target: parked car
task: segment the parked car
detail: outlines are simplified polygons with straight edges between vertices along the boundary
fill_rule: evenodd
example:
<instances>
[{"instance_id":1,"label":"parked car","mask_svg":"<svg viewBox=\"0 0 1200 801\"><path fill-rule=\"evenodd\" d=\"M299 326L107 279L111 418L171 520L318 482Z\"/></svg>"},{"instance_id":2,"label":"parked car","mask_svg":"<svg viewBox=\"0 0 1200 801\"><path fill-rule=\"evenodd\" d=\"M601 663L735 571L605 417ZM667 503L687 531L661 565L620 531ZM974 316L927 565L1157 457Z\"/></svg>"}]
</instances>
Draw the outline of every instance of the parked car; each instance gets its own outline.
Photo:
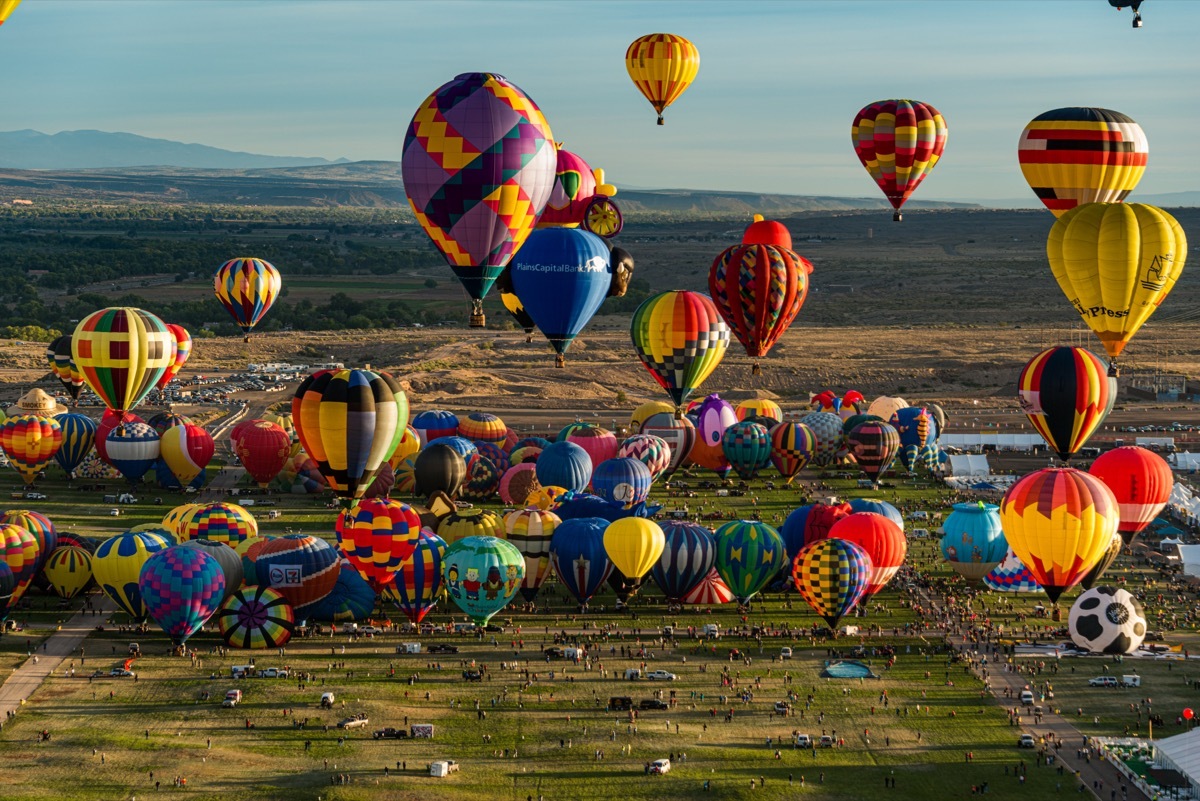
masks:
<instances>
[{"instance_id":1,"label":"parked car","mask_svg":"<svg viewBox=\"0 0 1200 801\"><path fill-rule=\"evenodd\" d=\"M360 713L342 720L338 722L337 727L343 729L359 728L367 726L369 722L368 716Z\"/></svg>"},{"instance_id":2,"label":"parked car","mask_svg":"<svg viewBox=\"0 0 1200 801\"><path fill-rule=\"evenodd\" d=\"M610 697L607 708L608 711L627 711L632 709L633 700L629 697Z\"/></svg>"},{"instance_id":3,"label":"parked car","mask_svg":"<svg viewBox=\"0 0 1200 801\"><path fill-rule=\"evenodd\" d=\"M464 670L462 673L462 678L467 681L476 682L481 682L483 679L482 673L477 670Z\"/></svg>"},{"instance_id":4,"label":"parked car","mask_svg":"<svg viewBox=\"0 0 1200 801\"><path fill-rule=\"evenodd\" d=\"M1019 737L1018 744L1018 748L1036 748L1036 743L1035 738L1030 734L1024 734Z\"/></svg>"},{"instance_id":5,"label":"parked car","mask_svg":"<svg viewBox=\"0 0 1200 801\"><path fill-rule=\"evenodd\" d=\"M26 492L23 497L28 500L47 500L47 496L43 493L39 492Z\"/></svg>"},{"instance_id":6,"label":"parked car","mask_svg":"<svg viewBox=\"0 0 1200 801\"><path fill-rule=\"evenodd\" d=\"M639 702L639 709L644 710L665 710L669 708L669 705L664 701L657 699L644 699Z\"/></svg>"},{"instance_id":7,"label":"parked car","mask_svg":"<svg viewBox=\"0 0 1200 801\"><path fill-rule=\"evenodd\" d=\"M402 739L406 738L410 735L406 729L399 729L392 727L387 727L373 732L373 739Z\"/></svg>"},{"instance_id":8,"label":"parked car","mask_svg":"<svg viewBox=\"0 0 1200 801\"><path fill-rule=\"evenodd\" d=\"M813 743L809 734L797 734L795 737L795 745L800 748L811 748Z\"/></svg>"},{"instance_id":9,"label":"parked car","mask_svg":"<svg viewBox=\"0 0 1200 801\"><path fill-rule=\"evenodd\" d=\"M134 671L123 668L113 668L110 672L111 677L134 677L137 675Z\"/></svg>"},{"instance_id":10,"label":"parked car","mask_svg":"<svg viewBox=\"0 0 1200 801\"><path fill-rule=\"evenodd\" d=\"M673 681L677 679L677 675L665 670L658 669L660 670L652 670L647 672L645 677L649 680L658 680Z\"/></svg>"},{"instance_id":11,"label":"parked car","mask_svg":"<svg viewBox=\"0 0 1200 801\"><path fill-rule=\"evenodd\" d=\"M650 768L650 774L664 774L669 772L671 768L671 763L669 759L659 759L651 763Z\"/></svg>"},{"instance_id":12,"label":"parked car","mask_svg":"<svg viewBox=\"0 0 1200 801\"><path fill-rule=\"evenodd\" d=\"M1119 683L1117 677L1113 676L1100 676L1089 679L1088 686L1093 687L1116 687Z\"/></svg>"},{"instance_id":13,"label":"parked car","mask_svg":"<svg viewBox=\"0 0 1200 801\"><path fill-rule=\"evenodd\" d=\"M458 653L458 647L453 645L436 643L426 648L427 653L434 654L453 654Z\"/></svg>"},{"instance_id":14,"label":"parked car","mask_svg":"<svg viewBox=\"0 0 1200 801\"><path fill-rule=\"evenodd\" d=\"M832 736L828 735L823 735L819 738L818 745L823 748L832 748L834 745L834 740Z\"/></svg>"}]
</instances>

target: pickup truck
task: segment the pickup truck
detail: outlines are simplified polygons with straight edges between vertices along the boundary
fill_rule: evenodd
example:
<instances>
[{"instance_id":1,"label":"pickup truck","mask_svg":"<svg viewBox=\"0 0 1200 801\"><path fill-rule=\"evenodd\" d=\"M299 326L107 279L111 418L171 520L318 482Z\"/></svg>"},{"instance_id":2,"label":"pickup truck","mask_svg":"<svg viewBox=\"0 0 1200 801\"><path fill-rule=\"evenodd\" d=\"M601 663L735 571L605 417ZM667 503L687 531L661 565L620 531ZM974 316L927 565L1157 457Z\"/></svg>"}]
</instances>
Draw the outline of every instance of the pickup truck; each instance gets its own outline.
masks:
<instances>
[{"instance_id":1,"label":"pickup truck","mask_svg":"<svg viewBox=\"0 0 1200 801\"><path fill-rule=\"evenodd\" d=\"M346 729L366 727L369 723L368 717L364 714L358 714L338 722L337 727L342 729Z\"/></svg>"},{"instance_id":2,"label":"pickup truck","mask_svg":"<svg viewBox=\"0 0 1200 801\"><path fill-rule=\"evenodd\" d=\"M256 674L258 678L288 678L290 675L289 671L285 668L268 668L266 669L258 670Z\"/></svg>"},{"instance_id":3,"label":"pickup truck","mask_svg":"<svg viewBox=\"0 0 1200 801\"><path fill-rule=\"evenodd\" d=\"M458 652L458 647L453 645L436 643L426 647L426 652L432 654L453 654Z\"/></svg>"},{"instance_id":4,"label":"pickup truck","mask_svg":"<svg viewBox=\"0 0 1200 801\"><path fill-rule=\"evenodd\" d=\"M664 701L657 699L644 699L639 702L639 710L665 710L669 708L669 705Z\"/></svg>"},{"instance_id":5,"label":"pickup truck","mask_svg":"<svg viewBox=\"0 0 1200 801\"><path fill-rule=\"evenodd\" d=\"M388 727L373 732L373 739L401 739L408 738L409 734L406 729L399 729L392 727Z\"/></svg>"}]
</instances>

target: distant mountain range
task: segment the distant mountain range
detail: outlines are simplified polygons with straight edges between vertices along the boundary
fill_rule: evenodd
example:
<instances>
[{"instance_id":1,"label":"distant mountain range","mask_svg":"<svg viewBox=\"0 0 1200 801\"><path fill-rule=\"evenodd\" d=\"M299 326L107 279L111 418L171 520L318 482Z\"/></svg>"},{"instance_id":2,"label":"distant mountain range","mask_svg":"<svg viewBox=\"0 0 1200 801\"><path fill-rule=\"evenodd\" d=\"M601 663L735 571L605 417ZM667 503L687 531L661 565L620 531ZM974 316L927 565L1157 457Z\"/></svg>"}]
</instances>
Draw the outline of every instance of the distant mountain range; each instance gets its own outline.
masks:
<instances>
[{"instance_id":1,"label":"distant mountain range","mask_svg":"<svg viewBox=\"0 0 1200 801\"><path fill-rule=\"evenodd\" d=\"M0 168L39 170L63 170L160 166L208 169L244 169L339 164L322 158L282 157L231 151L198 144L188 144L127 133L90 130L64 131L51 135L27 129L19 131L0 132Z\"/></svg>"},{"instance_id":2,"label":"distant mountain range","mask_svg":"<svg viewBox=\"0 0 1200 801\"><path fill-rule=\"evenodd\" d=\"M384 208L408 208L398 161L360 161L260 155L122 133L94 131L66 131L52 135L28 130L0 133L0 204L16 199L45 200L85 199L112 202L159 202L295 206L358 206ZM890 207L882 197L805 196L695 189L651 189L631 186L621 189L616 200L623 211L744 216L755 213L779 215L810 211L876 210ZM1032 197L974 203L913 199L905 208L928 209L1034 208L1040 205ZM1200 191L1136 196L1137 201L1167 207L1200 206Z\"/></svg>"}]
</instances>

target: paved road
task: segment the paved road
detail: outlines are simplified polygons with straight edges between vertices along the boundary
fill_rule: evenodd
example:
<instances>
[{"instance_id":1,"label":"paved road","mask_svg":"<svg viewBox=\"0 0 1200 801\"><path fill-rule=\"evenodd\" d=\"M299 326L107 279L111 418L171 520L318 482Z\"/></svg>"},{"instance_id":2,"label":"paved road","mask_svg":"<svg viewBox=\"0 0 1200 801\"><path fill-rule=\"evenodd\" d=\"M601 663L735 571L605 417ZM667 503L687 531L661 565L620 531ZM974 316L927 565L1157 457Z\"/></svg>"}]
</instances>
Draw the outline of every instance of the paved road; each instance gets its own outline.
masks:
<instances>
[{"instance_id":1,"label":"paved road","mask_svg":"<svg viewBox=\"0 0 1200 801\"><path fill-rule=\"evenodd\" d=\"M81 644L94 630L97 625L107 624L109 616L117 610L115 604L105 596L92 594L93 603L99 614L93 615L90 610L82 610L60 626L59 630L43 641L44 648L39 646L36 652L9 675L0 686L0 711L6 720L10 711L18 711L25 700L29 699L51 673L60 672L64 662L76 658ZM77 676L90 675L91 668L85 673L82 666L77 665ZM21 637L20 633L10 634L5 637Z\"/></svg>"}]
</instances>

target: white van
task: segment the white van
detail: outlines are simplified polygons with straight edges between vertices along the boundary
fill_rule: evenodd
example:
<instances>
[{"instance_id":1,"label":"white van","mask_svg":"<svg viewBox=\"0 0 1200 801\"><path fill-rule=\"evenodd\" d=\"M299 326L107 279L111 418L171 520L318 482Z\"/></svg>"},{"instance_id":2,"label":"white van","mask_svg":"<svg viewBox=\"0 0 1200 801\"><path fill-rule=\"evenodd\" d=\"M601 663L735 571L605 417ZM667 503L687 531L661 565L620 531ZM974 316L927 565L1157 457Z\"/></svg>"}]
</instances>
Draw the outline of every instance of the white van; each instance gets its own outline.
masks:
<instances>
[{"instance_id":1,"label":"white van","mask_svg":"<svg viewBox=\"0 0 1200 801\"><path fill-rule=\"evenodd\" d=\"M1141 687L1141 679L1140 675L1132 674L1130 675L1123 675L1121 681L1121 686L1129 688Z\"/></svg>"},{"instance_id":2,"label":"white van","mask_svg":"<svg viewBox=\"0 0 1200 801\"><path fill-rule=\"evenodd\" d=\"M781 659L791 659L793 655L793 651L791 647L783 646L785 647L781 647L780 653Z\"/></svg>"},{"instance_id":3,"label":"white van","mask_svg":"<svg viewBox=\"0 0 1200 801\"><path fill-rule=\"evenodd\" d=\"M637 668L627 668L625 672L625 680L639 680L642 676L641 670Z\"/></svg>"},{"instance_id":4,"label":"white van","mask_svg":"<svg viewBox=\"0 0 1200 801\"><path fill-rule=\"evenodd\" d=\"M236 665L230 667L231 677L236 679L252 677L255 673L256 669L254 665Z\"/></svg>"},{"instance_id":5,"label":"white van","mask_svg":"<svg viewBox=\"0 0 1200 801\"><path fill-rule=\"evenodd\" d=\"M417 654L421 653L421 643L417 642L409 642L405 643L402 643L400 647L396 648L398 653L411 654Z\"/></svg>"},{"instance_id":6,"label":"white van","mask_svg":"<svg viewBox=\"0 0 1200 801\"><path fill-rule=\"evenodd\" d=\"M1019 699L1021 704L1028 706L1032 706L1035 702L1035 697L1032 691L1028 690L1023 690L1020 694Z\"/></svg>"},{"instance_id":7,"label":"white van","mask_svg":"<svg viewBox=\"0 0 1200 801\"><path fill-rule=\"evenodd\" d=\"M703 628L703 636L707 638L714 638L712 639L720 638L720 632L719 625L714 623L709 624L705 624Z\"/></svg>"}]
</instances>

